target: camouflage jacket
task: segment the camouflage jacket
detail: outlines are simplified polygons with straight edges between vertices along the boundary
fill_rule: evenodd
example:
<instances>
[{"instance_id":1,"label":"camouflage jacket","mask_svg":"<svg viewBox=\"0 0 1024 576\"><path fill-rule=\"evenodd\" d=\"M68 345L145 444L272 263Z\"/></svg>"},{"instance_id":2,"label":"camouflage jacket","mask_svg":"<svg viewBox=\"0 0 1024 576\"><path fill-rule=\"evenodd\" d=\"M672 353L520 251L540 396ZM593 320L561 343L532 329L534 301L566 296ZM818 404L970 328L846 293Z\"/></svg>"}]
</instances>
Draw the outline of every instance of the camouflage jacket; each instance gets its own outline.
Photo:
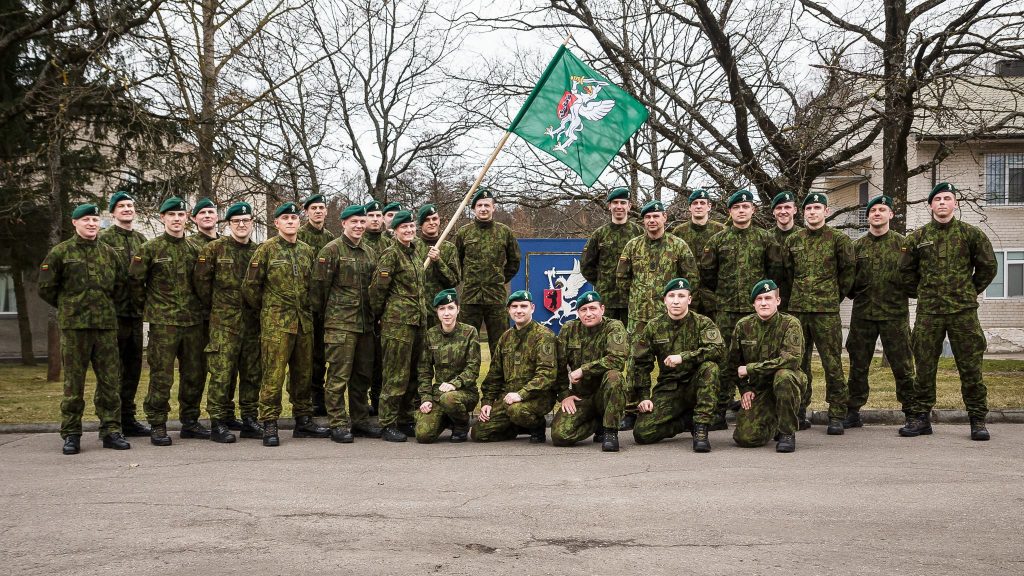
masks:
<instances>
[{"instance_id":1,"label":"camouflage jacket","mask_svg":"<svg viewBox=\"0 0 1024 576\"><path fill-rule=\"evenodd\" d=\"M242 289L244 298L249 305L260 310L261 332L265 334L280 332L295 334L311 333L313 329L310 295L314 257L311 247L300 240L293 243L287 241L280 236L274 236L261 244L253 254Z\"/></svg>"},{"instance_id":2,"label":"camouflage jacket","mask_svg":"<svg viewBox=\"0 0 1024 576\"><path fill-rule=\"evenodd\" d=\"M234 334L253 333L258 329L259 311L245 303L242 292L242 285L246 276L250 261L258 246L257 242L250 240L245 244L241 244L228 235L205 244L199 254L193 277L195 291L205 309L210 310L209 322L211 327L217 327Z\"/></svg>"},{"instance_id":3,"label":"camouflage jacket","mask_svg":"<svg viewBox=\"0 0 1024 576\"><path fill-rule=\"evenodd\" d=\"M369 248L373 250L379 260L386 249L395 244L394 239L389 235L383 232L372 232L366 229L360 243L365 245Z\"/></svg>"},{"instance_id":4,"label":"camouflage jacket","mask_svg":"<svg viewBox=\"0 0 1024 576\"><path fill-rule=\"evenodd\" d=\"M494 405L500 403L507 393L516 392L526 401L550 397L553 405L557 370L556 338L552 330L532 320L528 325L520 329L514 328L507 330L499 339L491 358L489 370L481 386L481 405Z\"/></svg>"},{"instance_id":5,"label":"camouflage jacket","mask_svg":"<svg viewBox=\"0 0 1024 576\"><path fill-rule=\"evenodd\" d=\"M816 230L803 229L787 238L783 253L787 277L792 283L792 294L787 309L793 312L823 313L828 312L838 312L840 303L850 292L853 286L856 262L852 240L843 233L826 225Z\"/></svg>"},{"instance_id":6,"label":"camouflage jacket","mask_svg":"<svg viewBox=\"0 0 1024 576\"><path fill-rule=\"evenodd\" d=\"M875 236L869 233L855 241L856 269L853 288L849 296L853 301L853 313L860 318L876 321L908 317L908 299L905 293L900 279L899 266L901 251L905 237L897 232L891 230L881 236Z\"/></svg>"},{"instance_id":7,"label":"camouflage jacket","mask_svg":"<svg viewBox=\"0 0 1024 576\"><path fill-rule=\"evenodd\" d=\"M439 248L441 255L438 261L430 264L425 271L424 286L424 296L426 302L431 302L434 296L442 290L457 287L460 281L461 271L459 264L457 251L454 244L445 240ZM429 238L420 234L413 242L417 250L417 259L421 268L426 259L430 247L436 245L437 237Z\"/></svg>"},{"instance_id":8,"label":"camouflage jacket","mask_svg":"<svg viewBox=\"0 0 1024 576\"><path fill-rule=\"evenodd\" d=\"M791 298L792 290L792 283L786 273L782 271L779 278L774 279L778 286L783 303L780 309L787 309ZM771 230L773 235L780 250L780 254L784 259L784 251L787 238L796 232L803 229L802 226L795 225L787 231L781 230L777 225L773 226Z\"/></svg>"},{"instance_id":9,"label":"camouflage jacket","mask_svg":"<svg viewBox=\"0 0 1024 576\"><path fill-rule=\"evenodd\" d=\"M726 229L726 225L709 219L707 223L703 225L696 224L691 220L680 224L673 228L671 233L685 241L695 255L699 257L707 243L714 235Z\"/></svg>"},{"instance_id":10,"label":"camouflage jacket","mask_svg":"<svg viewBox=\"0 0 1024 576\"><path fill-rule=\"evenodd\" d=\"M190 242L195 246L197 253L202 251L205 246L210 243L221 238L226 237L218 234L212 237L199 232L197 232L186 237L186 240Z\"/></svg>"},{"instance_id":11,"label":"camouflage jacket","mask_svg":"<svg viewBox=\"0 0 1024 576\"><path fill-rule=\"evenodd\" d=\"M750 312L750 290L760 279L781 277L783 270L781 252L773 237L765 230L752 226L745 229L730 226L712 237L704 247L700 265L702 287L715 293L719 310L730 312Z\"/></svg>"},{"instance_id":12,"label":"camouflage jacket","mask_svg":"<svg viewBox=\"0 0 1024 576\"><path fill-rule=\"evenodd\" d=\"M917 312L929 314L950 314L978 307L977 296L983 292L996 276L998 267L991 243L985 234L978 228L956 219L942 225L934 220L912 232L906 237L899 266L902 283L909 296L917 298Z\"/></svg>"},{"instance_id":13,"label":"camouflage jacket","mask_svg":"<svg viewBox=\"0 0 1024 576\"><path fill-rule=\"evenodd\" d=\"M462 273L463 284L459 302L466 304L504 304L507 295L505 286L518 272L520 264L520 252L518 243L508 226L494 221L485 222L473 221L461 227L456 234L455 244Z\"/></svg>"},{"instance_id":14,"label":"camouflage jacket","mask_svg":"<svg viewBox=\"0 0 1024 576\"><path fill-rule=\"evenodd\" d=\"M616 370L624 377L624 371L628 350L628 336L624 325L620 321L605 317L601 323L592 328L585 327L580 320L574 320L562 326L557 338L558 354L557 400L561 400L571 395L576 395L586 399L598 393L603 375L610 370ZM569 373L577 369L583 369L583 379L575 385L570 384Z\"/></svg>"},{"instance_id":15,"label":"camouflage jacket","mask_svg":"<svg viewBox=\"0 0 1024 576\"><path fill-rule=\"evenodd\" d=\"M481 354L477 328L458 322L451 333L445 333L439 325L425 331L424 346L418 365L418 388L421 402L436 402L441 394L437 387L446 382L454 386L456 390L472 394L474 405L478 397L477 382L480 374Z\"/></svg>"},{"instance_id":16,"label":"camouflage jacket","mask_svg":"<svg viewBox=\"0 0 1024 576\"><path fill-rule=\"evenodd\" d=\"M628 241L645 233L642 228L634 222L629 220L622 224L608 223L595 230L584 247L581 258L581 272L601 296L606 306L612 308L628 308L629 284L619 285L615 277L619 259Z\"/></svg>"},{"instance_id":17,"label":"camouflage jacket","mask_svg":"<svg viewBox=\"0 0 1024 576\"><path fill-rule=\"evenodd\" d=\"M121 269L123 274L123 280L125 287L129 287L128 271L132 258L146 240L145 236L136 230L126 230L116 225L112 225L100 231L98 239L112 247L117 253L123 265ZM134 307L130 292L127 288L115 302L118 317L129 318L142 318L142 309Z\"/></svg>"},{"instance_id":18,"label":"camouflage jacket","mask_svg":"<svg viewBox=\"0 0 1024 576\"><path fill-rule=\"evenodd\" d=\"M327 229L325 225L322 229L318 229L307 221L299 228L297 235L299 241L306 242L313 250L314 255L318 255L327 244L335 239L334 234Z\"/></svg>"},{"instance_id":19,"label":"camouflage jacket","mask_svg":"<svg viewBox=\"0 0 1024 576\"><path fill-rule=\"evenodd\" d=\"M143 319L148 323L181 326L193 326L201 323L205 316L202 305L194 289L193 276L198 254L195 244L185 238L177 238L165 233L144 243L133 257L129 270L130 284L134 306L144 308Z\"/></svg>"},{"instance_id":20,"label":"camouflage jacket","mask_svg":"<svg viewBox=\"0 0 1024 576\"><path fill-rule=\"evenodd\" d=\"M804 350L804 343L801 325L796 318L785 313L777 312L774 316L766 321L762 321L756 314L749 315L739 320L735 328L725 369L731 374L736 374L739 366L747 365L748 377L740 381L739 386L741 393L752 391L758 392L771 389L775 374L778 370L785 369L800 372Z\"/></svg>"},{"instance_id":21,"label":"camouflage jacket","mask_svg":"<svg viewBox=\"0 0 1024 576\"><path fill-rule=\"evenodd\" d=\"M679 277L686 278L691 284L694 301L699 300L696 296L699 289L699 274L694 255L684 241L666 232L660 239L652 240L645 234L632 239L628 242L619 258L616 274L616 280L620 285L629 286L629 305L630 323L650 321L664 312L662 291L666 283L673 278Z\"/></svg>"},{"instance_id":22,"label":"camouflage jacket","mask_svg":"<svg viewBox=\"0 0 1024 576\"><path fill-rule=\"evenodd\" d=\"M57 244L46 256L40 267L38 290L40 298L56 308L60 329L114 329L118 328L115 302L122 298L127 289L124 265L119 254L106 243L95 240L87 240L77 235L72 238Z\"/></svg>"},{"instance_id":23,"label":"camouflage jacket","mask_svg":"<svg viewBox=\"0 0 1024 576\"><path fill-rule=\"evenodd\" d=\"M369 289L371 308L382 322L415 326L425 326L427 307L424 295L424 273L422 260L418 260L415 244L405 246L396 241L379 259Z\"/></svg>"},{"instance_id":24,"label":"camouflage jacket","mask_svg":"<svg viewBox=\"0 0 1024 576\"><path fill-rule=\"evenodd\" d=\"M713 321L691 310L681 320L673 320L665 312L648 323L633 343L632 353L634 360L630 381L642 381L641 375L651 374L657 364L659 371L657 382L653 384L650 390L645 391L643 399L650 399L655 391L674 391L682 384L688 384L697 367L704 362L720 363L724 359L726 351L722 335ZM683 363L671 368L664 365L665 358L676 354L682 355Z\"/></svg>"},{"instance_id":25,"label":"camouflage jacket","mask_svg":"<svg viewBox=\"0 0 1024 576\"><path fill-rule=\"evenodd\" d=\"M375 319L370 303L369 287L376 267L377 257L374 251L361 241L356 245L346 235L342 235L327 244L319 253L313 275L312 301L314 310L325 317L325 330L341 330L358 333L367 333L374 331Z\"/></svg>"}]
</instances>

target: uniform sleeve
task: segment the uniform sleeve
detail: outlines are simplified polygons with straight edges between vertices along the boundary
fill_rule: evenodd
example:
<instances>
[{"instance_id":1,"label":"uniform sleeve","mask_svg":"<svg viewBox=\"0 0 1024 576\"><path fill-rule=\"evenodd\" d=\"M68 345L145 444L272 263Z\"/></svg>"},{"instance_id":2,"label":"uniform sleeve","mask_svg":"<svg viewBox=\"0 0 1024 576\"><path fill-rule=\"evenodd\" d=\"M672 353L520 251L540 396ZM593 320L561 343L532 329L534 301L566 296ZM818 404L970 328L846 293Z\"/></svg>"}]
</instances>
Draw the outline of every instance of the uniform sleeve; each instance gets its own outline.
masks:
<instances>
[{"instance_id":1,"label":"uniform sleeve","mask_svg":"<svg viewBox=\"0 0 1024 576\"><path fill-rule=\"evenodd\" d=\"M459 284L461 277L461 273L456 253L454 247L448 248L451 244L446 242L439 249L441 252L440 258L431 264L438 274L444 285L448 287L453 287ZM436 295L432 294L427 294L428 299L431 299Z\"/></svg>"},{"instance_id":2,"label":"uniform sleeve","mask_svg":"<svg viewBox=\"0 0 1024 576\"><path fill-rule=\"evenodd\" d=\"M465 263L464 259L465 255L464 234L463 232L464 226L456 230L453 242L456 249L456 257L460 268L465 268Z\"/></svg>"},{"instance_id":3,"label":"uniform sleeve","mask_svg":"<svg viewBox=\"0 0 1024 576\"><path fill-rule=\"evenodd\" d=\"M505 378L503 367L503 350L505 337L503 335L499 340L495 348L491 353L489 369L487 374L481 385L481 405L492 405L496 403L501 399L499 397Z\"/></svg>"},{"instance_id":4,"label":"uniform sleeve","mask_svg":"<svg viewBox=\"0 0 1024 576\"><path fill-rule=\"evenodd\" d=\"M318 314L324 314L329 293L336 270L335 250L328 246L321 250L314 263L313 275L311 286L310 295L313 311Z\"/></svg>"},{"instance_id":5,"label":"uniform sleeve","mask_svg":"<svg viewBox=\"0 0 1024 576\"><path fill-rule=\"evenodd\" d=\"M656 360L652 345L654 323L647 325L643 331L635 340L632 347L632 360L627 381L631 383L648 381ZM648 400L651 396L651 385L643 388L641 400Z\"/></svg>"},{"instance_id":6,"label":"uniform sleeve","mask_svg":"<svg viewBox=\"0 0 1024 576\"><path fill-rule=\"evenodd\" d=\"M739 366L743 365L743 356L740 342L743 337L742 328L742 324L737 323L730 343L725 370L728 375L737 375ZM738 380L737 384L741 395L754 389L750 383L750 377Z\"/></svg>"},{"instance_id":7,"label":"uniform sleeve","mask_svg":"<svg viewBox=\"0 0 1024 576\"><path fill-rule=\"evenodd\" d=\"M422 351L417 366L417 373L418 393L420 397L420 405L424 402L434 402L433 393L433 382L434 378L433 361L434 356L429 348Z\"/></svg>"},{"instance_id":8,"label":"uniform sleeve","mask_svg":"<svg viewBox=\"0 0 1024 576\"><path fill-rule=\"evenodd\" d=\"M195 292L204 308L209 311L212 306L213 287L215 274L215 264L217 259L213 249L213 243L207 243L200 251L193 274L193 284Z\"/></svg>"},{"instance_id":9,"label":"uniform sleeve","mask_svg":"<svg viewBox=\"0 0 1024 576\"><path fill-rule=\"evenodd\" d=\"M478 332L476 328L472 328L471 333L465 345L464 357L466 362L465 366L456 377L449 382L458 390L471 389L475 394L477 391L477 384L479 377L482 360L481 355L480 345L478 341Z\"/></svg>"},{"instance_id":10,"label":"uniform sleeve","mask_svg":"<svg viewBox=\"0 0 1024 576\"><path fill-rule=\"evenodd\" d=\"M569 380L568 353L568 341L570 329L563 327L557 336L556 347L557 358L556 391L556 399L560 401L571 395Z\"/></svg>"},{"instance_id":11,"label":"uniform sleeve","mask_svg":"<svg viewBox=\"0 0 1024 576\"><path fill-rule=\"evenodd\" d=\"M631 239L625 246L622 253L619 257L616 269L616 283L619 287L628 286L631 284L633 278L632 259L632 248L634 244Z\"/></svg>"},{"instance_id":12,"label":"uniform sleeve","mask_svg":"<svg viewBox=\"0 0 1024 576\"><path fill-rule=\"evenodd\" d=\"M916 298L920 281L919 262L919 254L917 248L917 234L912 232L904 241L899 262L899 269L900 281L906 294L910 298Z\"/></svg>"},{"instance_id":13,"label":"uniform sleeve","mask_svg":"<svg viewBox=\"0 0 1024 576\"><path fill-rule=\"evenodd\" d=\"M784 239L780 244L780 261L777 266L780 272L780 279L775 279L780 291L780 295L783 299L782 306L788 306L792 293L795 271L795 263L792 248L796 234L794 233Z\"/></svg>"},{"instance_id":14,"label":"uniform sleeve","mask_svg":"<svg viewBox=\"0 0 1024 576\"><path fill-rule=\"evenodd\" d=\"M508 229L506 243L506 257L505 266L503 271L504 275L504 283L509 283L514 276L518 273L520 265L520 260L521 256L518 242L510 230Z\"/></svg>"},{"instance_id":15,"label":"uniform sleeve","mask_svg":"<svg viewBox=\"0 0 1024 576\"><path fill-rule=\"evenodd\" d=\"M701 287L700 274L694 254L683 240L682 245L684 249L680 257L676 259L677 265L677 277L685 278L691 283L691 293L694 297L694 305L696 305L698 299L698 293Z\"/></svg>"},{"instance_id":16,"label":"uniform sleeve","mask_svg":"<svg viewBox=\"0 0 1024 576\"><path fill-rule=\"evenodd\" d=\"M610 328L605 341L604 355L581 366L585 377L593 377L602 376L610 370L616 370L623 373L628 352L628 337L624 326L619 322Z\"/></svg>"},{"instance_id":17,"label":"uniform sleeve","mask_svg":"<svg viewBox=\"0 0 1024 576\"><path fill-rule=\"evenodd\" d=\"M137 253L133 256L129 268L129 288L131 295L132 306L136 310L140 310L144 309L146 299L149 269L151 265L152 257L151 245L147 242L141 246Z\"/></svg>"},{"instance_id":18,"label":"uniform sleeve","mask_svg":"<svg viewBox=\"0 0 1024 576\"><path fill-rule=\"evenodd\" d=\"M543 333L535 345L536 362L533 376L518 392L524 401L531 400L547 391L554 391L557 374L556 361L556 339L553 333L548 331ZM540 329L535 326L535 330Z\"/></svg>"},{"instance_id":19,"label":"uniform sleeve","mask_svg":"<svg viewBox=\"0 0 1024 576\"><path fill-rule=\"evenodd\" d=\"M581 256L580 264L582 273L585 279L593 285L595 285L599 278L600 239L596 233L589 238L584 247Z\"/></svg>"},{"instance_id":20,"label":"uniform sleeve","mask_svg":"<svg viewBox=\"0 0 1024 576\"><path fill-rule=\"evenodd\" d=\"M379 318L383 312L389 294L392 281L392 274L398 268L395 265L395 259L396 251L388 249L384 254L378 263L372 279L368 289L369 293L370 305L374 315Z\"/></svg>"},{"instance_id":21,"label":"uniform sleeve","mask_svg":"<svg viewBox=\"0 0 1024 576\"><path fill-rule=\"evenodd\" d=\"M720 363L725 359L726 351L724 341L718 328L709 319L696 324L699 331L698 340L699 344L698 348L683 355L684 359L689 359L692 363L692 368L704 362Z\"/></svg>"},{"instance_id":22,"label":"uniform sleeve","mask_svg":"<svg viewBox=\"0 0 1024 576\"><path fill-rule=\"evenodd\" d=\"M111 296L117 310L118 303L127 302L130 298L130 283L129 283L127 266L119 254L112 248L107 252L109 252L112 264L116 270L114 286L114 290Z\"/></svg>"},{"instance_id":23,"label":"uniform sleeve","mask_svg":"<svg viewBox=\"0 0 1024 576\"><path fill-rule=\"evenodd\" d=\"M763 265L765 273L765 277L774 280L780 287L784 285L786 272L784 258L784 249L782 243L771 234L765 234L767 243L764 253L764 261ZM780 294L784 293L780 290Z\"/></svg>"},{"instance_id":24,"label":"uniform sleeve","mask_svg":"<svg viewBox=\"0 0 1024 576\"><path fill-rule=\"evenodd\" d=\"M711 292L717 291L718 273L719 264L718 261L718 244L717 235L710 239L699 256L700 260L699 265L699 272L701 284L703 288Z\"/></svg>"},{"instance_id":25,"label":"uniform sleeve","mask_svg":"<svg viewBox=\"0 0 1024 576\"><path fill-rule=\"evenodd\" d=\"M261 245L255 252L250 260L245 279L242 285L242 291L243 297L248 305L253 308L258 310L262 308L262 303L264 287L264 283L267 270L267 250Z\"/></svg>"},{"instance_id":26,"label":"uniform sleeve","mask_svg":"<svg viewBox=\"0 0 1024 576\"><path fill-rule=\"evenodd\" d=\"M975 230L972 249L972 263L974 267L974 271L972 279L976 294L980 294L984 291L997 275L998 264L990 241L987 236L981 230Z\"/></svg>"},{"instance_id":27,"label":"uniform sleeve","mask_svg":"<svg viewBox=\"0 0 1024 576\"><path fill-rule=\"evenodd\" d=\"M58 250L54 249L49 252L40 266L38 289L39 296L46 302L54 307L58 307L59 294L61 286L63 273L63 261Z\"/></svg>"},{"instance_id":28,"label":"uniform sleeve","mask_svg":"<svg viewBox=\"0 0 1024 576\"><path fill-rule=\"evenodd\" d=\"M747 368L749 376L759 378L771 376L777 371L783 369L800 371L804 348L803 333L799 321L794 320L787 323L781 336L782 342L779 357L767 359L759 362L748 363Z\"/></svg>"},{"instance_id":29,"label":"uniform sleeve","mask_svg":"<svg viewBox=\"0 0 1024 576\"><path fill-rule=\"evenodd\" d=\"M856 269L856 257L853 242L849 237L842 233L837 231L836 234L838 239L836 248L837 270L837 277L839 289L838 299L840 303L848 295L852 292L855 279Z\"/></svg>"}]
</instances>

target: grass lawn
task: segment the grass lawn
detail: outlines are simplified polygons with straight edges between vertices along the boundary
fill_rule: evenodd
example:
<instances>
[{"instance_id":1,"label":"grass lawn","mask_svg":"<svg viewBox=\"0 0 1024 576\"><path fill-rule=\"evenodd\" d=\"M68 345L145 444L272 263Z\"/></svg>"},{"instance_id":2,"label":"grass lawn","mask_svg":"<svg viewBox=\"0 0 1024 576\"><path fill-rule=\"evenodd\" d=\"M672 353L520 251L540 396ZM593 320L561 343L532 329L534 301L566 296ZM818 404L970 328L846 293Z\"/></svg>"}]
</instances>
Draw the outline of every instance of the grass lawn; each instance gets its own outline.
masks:
<instances>
[{"instance_id":1,"label":"grass lawn","mask_svg":"<svg viewBox=\"0 0 1024 576\"><path fill-rule=\"evenodd\" d=\"M62 388L62 383L49 383L45 381L46 366L26 367L15 364L1 364L0 369L0 423L58 422ZM989 408L1024 408L1024 360L984 360L984 375L988 391ZM871 374L871 392L866 409L900 409L896 401L894 380L889 369L881 366L881 358L875 358ZM940 361L936 409L963 409L959 388L959 380L953 360L945 358ZM824 378L820 363L816 358L812 366L814 377L814 395L811 407L815 410L824 410ZM94 376L90 370L87 379L85 420L95 420L91 400L95 382ZM148 368L144 365L139 394L135 397L139 419L144 420L141 408L148 382ZM176 389L171 396L171 419L177 419ZM489 356L484 345L482 372L486 372ZM285 394L283 417L290 417L290 407Z\"/></svg>"}]
</instances>

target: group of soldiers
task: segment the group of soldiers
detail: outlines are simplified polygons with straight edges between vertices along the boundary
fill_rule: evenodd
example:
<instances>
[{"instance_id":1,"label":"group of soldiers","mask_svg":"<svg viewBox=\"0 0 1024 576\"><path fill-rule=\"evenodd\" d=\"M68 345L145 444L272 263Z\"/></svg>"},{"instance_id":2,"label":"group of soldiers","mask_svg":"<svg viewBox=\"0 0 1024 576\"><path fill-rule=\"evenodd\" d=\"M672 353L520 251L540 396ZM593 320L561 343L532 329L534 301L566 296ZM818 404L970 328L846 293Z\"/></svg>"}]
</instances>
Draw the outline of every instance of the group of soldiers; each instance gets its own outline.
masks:
<instances>
[{"instance_id":1,"label":"group of soldiers","mask_svg":"<svg viewBox=\"0 0 1024 576\"><path fill-rule=\"evenodd\" d=\"M40 295L58 309L65 376L61 432L64 454L79 453L85 372L90 362L97 377L95 404L103 447L128 450L127 436L149 436L153 445L171 446L167 426L174 367L178 363L180 436L232 443L237 435L277 447L285 377L295 422L293 436L351 443L356 436L431 443L450 428L450 442L508 440L527 433L532 444L546 442L546 417L555 406L551 443L567 447L591 437L606 451L619 451L618 431L630 429L640 445L691 432L694 452L710 452L709 431L727 429L726 411L736 410L735 443L745 447L763 446L774 437L777 452L795 451L795 432L811 427L806 415L811 398L810 357L816 347L825 372L829 435L863 425L858 411L867 401L870 362L879 336L892 369L906 420L901 436L930 434L937 362L947 334L957 361L973 440L988 440L986 391L980 370L985 341L977 316L977 296L996 275L992 246L980 230L956 219L956 188L943 182L928 195L932 222L905 237L890 229L892 199L880 195L868 203L869 233L855 242L826 224L828 196L809 192L800 203L805 227L796 226L797 196L783 191L770 202L776 225L770 232L752 224L757 205L751 192L741 189L726 199L727 224L711 221L713 199L700 189L689 195L689 220L668 232L665 204L654 200L639 208L642 226L632 221L629 190L616 188L606 196L611 221L593 232L582 253L582 274L595 286L573 303L578 317L557 334L533 320L534 296L524 289L508 294L507 284L520 268L519 246L509 227L493 220L496 199L483 187L469 201L475 218L458 229L452 241L441 240L441 217L430 203L413 212L374 201L341 211L342 234L336 238L326 229L327 203L321 195L279 206L272 215L277 234L261 244L253 241L253 207L241 201L226 208L227 234L218 235L219 209L207 198L190 207L178 196L158 207L164 233L148 241L134 229L135 200L125 192L116 193L107 205L114 224L101 231L99 206L82 204L71 215L76 235L53 248L40 267ZM137 421L135 399L141 371L143 321L148 323L149 383L142 406L148 426ZM852 298L849 381L842 374L839 304ZM480 328L486 327L490 366L480 385ZM914 331L909 328L908 298L919 300ZM199 421L204 388L210 428ZM318 425L313 416L327 416L328 426ZM185 235L190 217L197 232Z\"/></svg>"}]
</instances>

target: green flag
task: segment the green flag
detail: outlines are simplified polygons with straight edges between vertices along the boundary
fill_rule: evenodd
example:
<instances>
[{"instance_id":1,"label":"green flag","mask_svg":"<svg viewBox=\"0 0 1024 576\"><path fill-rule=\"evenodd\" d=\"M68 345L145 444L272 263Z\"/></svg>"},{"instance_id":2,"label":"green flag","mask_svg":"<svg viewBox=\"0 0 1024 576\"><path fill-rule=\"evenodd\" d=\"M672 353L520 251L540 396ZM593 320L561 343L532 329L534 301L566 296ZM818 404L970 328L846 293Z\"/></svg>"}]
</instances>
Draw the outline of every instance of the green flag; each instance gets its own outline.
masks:
<instances>
[{"instance_id":1,"label":"green flag","mask_svg":"<svg viewBox=\"0 0 1024 576\"><path fill-rule=\"evenodd\" d=\"M623 145L647 119L648 111L635 99L582 62L562 46L551 61L508 129L566 165L581 176L587 186L592 186Z\"/></svg>"}]
</instances>

